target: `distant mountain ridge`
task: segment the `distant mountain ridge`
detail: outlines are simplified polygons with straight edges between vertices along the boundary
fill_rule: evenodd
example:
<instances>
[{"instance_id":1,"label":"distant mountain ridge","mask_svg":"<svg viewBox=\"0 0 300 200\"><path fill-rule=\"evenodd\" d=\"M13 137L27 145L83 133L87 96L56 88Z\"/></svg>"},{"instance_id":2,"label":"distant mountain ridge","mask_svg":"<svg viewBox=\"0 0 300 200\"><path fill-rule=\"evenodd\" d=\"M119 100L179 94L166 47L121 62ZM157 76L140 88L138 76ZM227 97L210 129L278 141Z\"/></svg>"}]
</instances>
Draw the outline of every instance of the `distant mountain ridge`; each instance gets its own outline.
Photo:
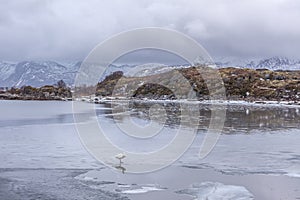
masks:
<instances>
[{"instance_id":1,"label":"distant mountain ridge","mask_svg":"<svg viewBox=\"0 0 300 200\"><path fill-rule=\"evenodd\" d=\"M246 59L226 58L219 58L215 59L215 62L218 67L237 67L242 68L259 69L280 70L300 70L300 60L296 60L290 59L283 57L270 57L272 58L256 59Z\"/></svg>"},{"instance_id":2,"label":"distant mountain ridge","mask_svg":"<svg viewBox=\"0 0 300 200\"><path fill-rule=\"evenodd\" d=\"M75 77L82 62L63 63L52 61L24 61L16 63L10 62L0 61L0 87L20 87L24 85L30 85L35 87L39 87L45 85L51 85L60 80L64 80L69 87L74 84ZM300 70L300 60L294 60L282 57L275 57L264 59L255 59L251 60L230 58L218 58L214 61L218 68L232 67L256 69L283 70ZM103 76L104 77L116 71L123 71L125 75L134 72L135 75L143 76L167 71L170 67L160 64L147 64L149 65L144 65L140 68L135 65L120 65L122 66L111 65L106 71ZM184 68L188 66L174 66L171 68Z\"/></svg>"}]
</instances>

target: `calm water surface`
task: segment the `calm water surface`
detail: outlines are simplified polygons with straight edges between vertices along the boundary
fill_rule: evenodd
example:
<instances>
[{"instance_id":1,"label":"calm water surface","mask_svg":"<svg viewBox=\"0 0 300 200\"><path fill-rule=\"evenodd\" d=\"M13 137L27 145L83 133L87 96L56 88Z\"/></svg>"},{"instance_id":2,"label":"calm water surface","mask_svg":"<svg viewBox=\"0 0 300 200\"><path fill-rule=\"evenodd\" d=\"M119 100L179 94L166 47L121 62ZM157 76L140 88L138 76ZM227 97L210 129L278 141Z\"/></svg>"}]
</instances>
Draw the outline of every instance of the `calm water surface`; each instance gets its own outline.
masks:
<instances>
[{"instance_id":1,"label":"calm water surface","mask_svg":"<svg viewBox=\"0 0 300 200\"><path fill-rule=\"evenodd\" d=\"M300 138L299 127L300 107L233 105L226 106L226 118L222 135L212 152L204 159L198 159L198 153L211 117L210 105L201 104L194 107L200 110L196 121L199 121L199 127L195 141L186 153L171 166L159 171L147 174L138 175L124 174L106 167L89 155L80 142L73 119L72 102L0 101L0 199L155 199L223 199L265 199L295 199L300 198ZM140 152L154 151L166 145L174 138L181 119L180 104L166 103L160 105L166 110L167 116L163 132L148 140L137 140L122 133L115 123L125 123L125 116L123 112L112 112L112 108L117 108L125 105L118 103L95 104L97 118L109 139L116 145L126 150ZM154 103L146 103L136 102L130 104L131 117L134 122L143 126L150 122L149 109ZM88 111L83 111L78 114L83 116L79 123L89 123ZM162 123L158 120L154 120L158 124Z\"/></svg>"}]
</instances>

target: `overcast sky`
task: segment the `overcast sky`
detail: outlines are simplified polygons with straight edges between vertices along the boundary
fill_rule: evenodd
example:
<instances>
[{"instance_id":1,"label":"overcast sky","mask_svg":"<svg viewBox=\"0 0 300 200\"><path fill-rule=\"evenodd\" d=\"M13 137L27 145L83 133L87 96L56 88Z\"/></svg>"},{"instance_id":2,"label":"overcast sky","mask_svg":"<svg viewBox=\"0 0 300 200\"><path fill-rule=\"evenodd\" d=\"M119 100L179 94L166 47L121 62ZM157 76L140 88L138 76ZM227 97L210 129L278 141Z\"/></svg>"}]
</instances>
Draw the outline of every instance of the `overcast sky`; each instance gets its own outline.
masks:
<instances>
[{"instance_id":1,"label":"overcast sky","mask_svg":"<svg viewBox=\"0 0 300 200\"><path fill-rule=\"evenodd\" d=\"M92 49L96 45L116 33L135 28L154 26L171 28L182 32L192 37L205 47L213 57L223 56L246 57L258 57L281 56L300 58L300 1L294 0L172 0L77 0L0 0L0 59L13 61L28 60L63 60L68 61L82 60Z\"/></svg>"}]
</instances>

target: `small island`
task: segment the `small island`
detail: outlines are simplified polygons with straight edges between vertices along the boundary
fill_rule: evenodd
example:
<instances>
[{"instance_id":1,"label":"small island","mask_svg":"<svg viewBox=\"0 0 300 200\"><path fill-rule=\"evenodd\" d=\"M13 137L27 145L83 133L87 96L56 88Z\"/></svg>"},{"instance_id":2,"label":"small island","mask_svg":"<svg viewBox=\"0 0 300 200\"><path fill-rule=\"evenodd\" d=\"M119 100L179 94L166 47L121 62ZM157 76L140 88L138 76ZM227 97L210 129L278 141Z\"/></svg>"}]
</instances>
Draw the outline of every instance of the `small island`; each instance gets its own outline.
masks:
<instances>
[{"instance_id":1,"label":"small island","mask_svg":"<svg viewBox=\"0 0 300 200\"><path fill-rule=\"evenodd\" d=\"M13 87L9 89L10 88L2 88L2 90L0 90L0 99L5 100L59 100L61 101L64 100L72 100L72 95L71 88L67 86L63 80L59 80L56 84L52 85L46 85L41 87L23 86L21 88L17 88Z\"/></svg>"}]
</instances>

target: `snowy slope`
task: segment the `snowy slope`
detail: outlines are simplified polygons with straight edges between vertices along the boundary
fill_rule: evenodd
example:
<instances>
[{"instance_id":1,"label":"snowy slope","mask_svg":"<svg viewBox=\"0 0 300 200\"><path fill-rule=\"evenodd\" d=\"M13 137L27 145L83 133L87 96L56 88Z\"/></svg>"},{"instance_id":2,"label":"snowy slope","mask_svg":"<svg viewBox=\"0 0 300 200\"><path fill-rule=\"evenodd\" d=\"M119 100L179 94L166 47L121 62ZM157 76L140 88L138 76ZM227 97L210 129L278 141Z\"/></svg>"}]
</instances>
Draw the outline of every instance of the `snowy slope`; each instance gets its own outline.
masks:
<instances>
[{"instance_id":1,"label":"snowy slope","mask_svg":"<svg viewBox=\"0 0 300 200\"><path fill-rule=\"evenodd\" d=\"M13 74L15 70L16 64L7 62L0 61L0 83L4 80L8 78L9 76Z\"/></svg>"},{"instance_id":2,"label":"snowy slope","mask_svg":"<svg viewBox=\"0 0 300 200\"><path fill-rule=\"evenodd\" d=\"M53 84L62 79L68 84L72 84L74 78L77 70L71 70L64 66L56 62L52 61L39 62L33 61L24 61L14 64L9 64L1 62L0 65L0 85L3 86L13 87L11 86L20 87L24 85L40 86L49 84Z\"/></svg>"}]
</instances>

